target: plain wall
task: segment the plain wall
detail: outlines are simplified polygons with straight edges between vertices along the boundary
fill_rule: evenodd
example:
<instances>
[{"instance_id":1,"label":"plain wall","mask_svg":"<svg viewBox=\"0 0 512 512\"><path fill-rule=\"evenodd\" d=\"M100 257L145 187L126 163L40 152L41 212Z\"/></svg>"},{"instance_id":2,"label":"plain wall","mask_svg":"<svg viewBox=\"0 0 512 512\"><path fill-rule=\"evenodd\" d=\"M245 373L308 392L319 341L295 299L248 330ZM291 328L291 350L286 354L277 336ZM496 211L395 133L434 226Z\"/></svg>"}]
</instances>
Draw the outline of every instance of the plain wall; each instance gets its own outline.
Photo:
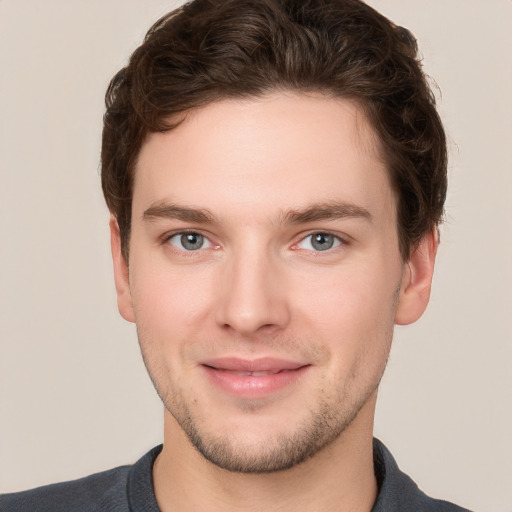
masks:
<instances>
[{"instance_id":1,"label":"plain wall","mask_svg":"<svg viewBox=\"0 0 512 512\"><path fill-rule=\"evenodd\" d=\"M142 365L133 325L125 323L117 313L109 249L108 214L100 192L99 155L104 93L110 78L125 62L153 21L178 3L160 0L0 0L0 491L7 492L72 478L134 461L162 438L162 408ZM429 493L483 512L512 511L512 198L512 2L508 0L371 0L371 4L393 20L411 29L418 39L427 72L435 78L442 91L438 101L450 140L450 189L430 308L415 326L397 329L388 370L382 383L375 432L388 446L402 467Z\"/></svg>"}]
</instances>

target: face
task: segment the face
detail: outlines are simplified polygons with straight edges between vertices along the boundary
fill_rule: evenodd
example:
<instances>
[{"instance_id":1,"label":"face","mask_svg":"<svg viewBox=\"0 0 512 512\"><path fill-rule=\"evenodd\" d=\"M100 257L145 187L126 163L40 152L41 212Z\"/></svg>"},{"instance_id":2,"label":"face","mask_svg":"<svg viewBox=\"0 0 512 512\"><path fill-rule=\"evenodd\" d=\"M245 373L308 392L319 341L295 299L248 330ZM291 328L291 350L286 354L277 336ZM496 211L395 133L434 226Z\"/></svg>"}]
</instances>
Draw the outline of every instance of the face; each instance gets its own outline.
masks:
<instances>
[{"instance_id":1,"label":"face","mask_svg":"<svg viewBox=\"0 0 512 512\"><path fill-rule=\"evenodd\" d=\"M408 323L420 316L428 299L418 292L420 282L430 284L433 243L405 264L400 258L396 222L396 202L375 136L355 103L319 96L277 93L258 99L218 102L188 114L181 126L167 133L150 134L141 151L135 177L129 265L122 259L117 226L112 222L114 264L120 311L126 319L136 322L140 345L148 371L167 410L168 428L183 430L198 450L210 461L231 471L258 472L283 470L304 461L344 435L349 425L368 408L373 408L376 390L388 357L395 322Z\"/></svg>"}]
</instances>

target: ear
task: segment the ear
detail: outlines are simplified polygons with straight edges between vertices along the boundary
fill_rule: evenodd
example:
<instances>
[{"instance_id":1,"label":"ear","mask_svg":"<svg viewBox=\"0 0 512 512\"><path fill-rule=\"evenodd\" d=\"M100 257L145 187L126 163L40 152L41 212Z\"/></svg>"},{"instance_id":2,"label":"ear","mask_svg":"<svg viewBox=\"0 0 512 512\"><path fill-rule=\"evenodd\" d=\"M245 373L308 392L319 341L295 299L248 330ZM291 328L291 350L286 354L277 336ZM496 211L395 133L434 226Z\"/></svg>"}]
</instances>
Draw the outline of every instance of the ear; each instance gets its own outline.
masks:
<instances>
[{"instance_id":1,"label":"ear","mask_svg":"<svg viewBox=\"0 0 512 512\"><path fill-rule=\"evenodd\" d=\"M129 282L129 275L128 264L122 252L121 236L116 217L112 216L109 223L111 238L111 248L113 261L114 277L117 296L118 309L122 317L126 320L131 322L135 322L135 317L133 307Z\"/></svg>"},{"instance_id":2,"label":"ear","mask_svg":"<svg viewBox=\"0 0 512 512\"><path fill-rule=\"evenodd\" d=\"M404 266L404 270L396 314L395 319L395 324L404 325L410 324L418 320L424 312L429 302L434 265L439 241L438 238L437 228L423 236L418 244L413 250L409 259Z\"/></svg>"}]
</instances>

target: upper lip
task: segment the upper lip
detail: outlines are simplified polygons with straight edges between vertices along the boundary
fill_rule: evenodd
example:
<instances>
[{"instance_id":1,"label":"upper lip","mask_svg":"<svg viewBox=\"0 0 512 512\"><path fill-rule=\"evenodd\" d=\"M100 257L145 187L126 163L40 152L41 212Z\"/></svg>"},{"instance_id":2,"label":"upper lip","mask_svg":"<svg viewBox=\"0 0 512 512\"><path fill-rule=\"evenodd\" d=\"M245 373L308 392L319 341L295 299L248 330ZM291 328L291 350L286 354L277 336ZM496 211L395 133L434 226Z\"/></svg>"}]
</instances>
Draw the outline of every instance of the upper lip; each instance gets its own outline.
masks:
<instances>
[{"instance_id":1,"label":"upper lip","mask_svg":"<svg viewBox=\"0 0 512 512\"><path fill-rule=\"evenodd\" d=\"M294 370L308 365L302 362L270 357L265 357L251 360L235 357L223 357L202 361L202 365L221 370L248 372L276 371L287 370Z\"/></svg>"}]
</instances>

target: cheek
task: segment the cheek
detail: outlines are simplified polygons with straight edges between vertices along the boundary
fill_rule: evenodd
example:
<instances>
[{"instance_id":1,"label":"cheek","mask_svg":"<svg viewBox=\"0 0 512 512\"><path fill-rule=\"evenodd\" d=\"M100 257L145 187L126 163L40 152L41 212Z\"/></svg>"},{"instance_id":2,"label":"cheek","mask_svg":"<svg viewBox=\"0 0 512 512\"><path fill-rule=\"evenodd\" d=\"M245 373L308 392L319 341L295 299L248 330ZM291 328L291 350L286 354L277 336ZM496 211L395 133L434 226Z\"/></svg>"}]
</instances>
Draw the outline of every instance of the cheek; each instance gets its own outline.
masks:
<instances>
[{"instance_id":1,"label":"cheek","mask_svg":"<svg viewBox=\"0 0 512 512\"><path fill-rule=\"evenodd\" d=\"M296 303L300 311L314 317L319 325L330 325L341 324L347 327L351 325L355 326L362 322L366 324L379 323L383 317L387 318L393 309L395 294L400 282L400 272L396 269L392 269L383 265L358 264L342 266L338 268L329 268L322 272L311 273L292 280L294 289L292 294L296 297Z\"/></svg>"},{"instance_id":2,"label":"cheek","mask_svg":"<svg viewBox=\"0 0 512 512\"><path fill-rule=\"evenodd\" d=\"M385 368L391 346L394 323L394 311L392 286L377 293L373 284L340 280L338 290L330 294L324 294L323 300L309 310L316 311L316 315L308 317L309 325L305 328L314 331L317 340L325 345L330 354L330 375L334 379L331 383L346 394L354 387L371 389L378 382Z\"/></svg>"},{"instance_id":3,"label":"cheek","mask_svg":"<svg viewBox=\"0 0 512 512\"><path fill-rule=\"evenodd\" d=\"M329 279L318 276L306 286L298 285L295 291L296 297L301 297L296 301L295 317L300 325L300 330L313 333L314 337L329 348L333 366L340 368L343 374L348 375L358 372L369 375L382 370L389 352L393 331L395 311L395 294L400 281L400 272L393 268L382 265L365 265L334 269L330 272Z\"/></svg>"},{"instance_id":4,"label":"cheek","mask_svg":"<svg viewBox=\"0 0 512 512\"><path fill-rule=\"evenodd\" d=\"M192 271L184 266L180 267L173 267L154 261L142 266L133 265L134 271L130 273L130 285L135 313L138 327L147 330L178 334L182 332L197 327L208 309L211 299L212 290L211 279L205 272Z\"/></svg>"}]
</instances>

